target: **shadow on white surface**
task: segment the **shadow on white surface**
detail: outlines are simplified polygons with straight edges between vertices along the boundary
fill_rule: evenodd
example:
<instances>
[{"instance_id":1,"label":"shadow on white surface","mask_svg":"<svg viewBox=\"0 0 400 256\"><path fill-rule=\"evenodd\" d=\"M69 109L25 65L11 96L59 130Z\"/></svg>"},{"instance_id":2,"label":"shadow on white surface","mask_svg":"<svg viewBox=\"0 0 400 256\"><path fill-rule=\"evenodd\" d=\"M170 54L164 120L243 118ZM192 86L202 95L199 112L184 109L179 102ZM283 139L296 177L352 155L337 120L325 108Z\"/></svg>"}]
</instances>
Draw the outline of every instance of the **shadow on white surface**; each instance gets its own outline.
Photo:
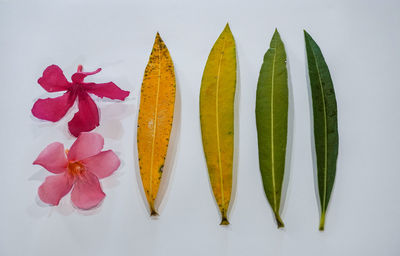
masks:
<instances>
[{"instance_id":1,"label":"shadow on white surface","mask_svg":"<svg viewBox=\"0 0 400 256\"><path fill-rule=\"evenodd\" d=\"M176 70L175 70L176 86L176 95L175 102L174 115L172 127L166 158L163 172L159 190L155 202L155 206L157 210L160 215L167 203L168 199L167 194L168 196L171 186L171 177L173 176L177 149L179 142L181 127L181 100L180 85Z\"/></svg>"},{"instance_id":2,"label":"shadow on white surface","mask_svg":"<svg viewBox=\"0 0 400 256\"><path fill-rule=\"evenodd\" d=\"M240 106L241 86L240 63L239 59L239 55L237 51L238 47L236 47L237 67L237 79L235 92L234 111L234 153L233 157L232 180L232 186L231 199L229 207L227 213L228 220L230 221L231 212L233 212L236 207L236 203L237 183L239 167L240 135ZM230 225L224 226L224 228L230 229ZM210 185L211 188L211 182Z\"/></svg>"},{"instance_id":3,"label":"shadow on white surface","mask_svg":"<svg viewBox=\"0 0 400 256\"><path fill-rule=\"evenodd\" d=\"M117 102L109 100L105 101L111 102L103 106L97 102L95 103L98 105L100 117L100 126L93 131L100 133L104 138L109 138L114 140L118 140L122 138L124 131L121 121L129 116L134 115L136 109L133 103L131 104L121 102ZM104 102L104 99L100 100Z\"/></svg>"},{"instance_id":4,"label":"shadow on white surface","mask_svg":"<svg viewBox=\"0 0 400 256\"><path fill-rule=\"evenodd\" d=\"M138 159L137 136L137 126L138 114L137 114L134 126L134 135L133 148L134 156L133 158L135 170L135 174L138 187L140 195L141 200L142 198L142 202L143 203L139 204L143 212L147 212L146 213L147 218L151 218L150 215L150 211L147 200L144 190L143 184L141 179L139 162ZM140 97L137 103L137 109L139 109L140 105ZM157 219L157 216L153 217Z\"/></svg>"},{"instance_id":5,"label":"shadow on white surface","mask_svg":"<svg viewBox=\"0 0 400 256\"><path fill-rule=\"evenodd\" d=\"M306 48L304 43L304 48L305 72L307 91L308 97L309 115L310 127L309 125L310 131L310 138L312 162L313 170L314 187L317 205L319 212L319 217L321 214L321 209L319 193L318 184L318 172L316 156L315 140L314 135L314 129L313 131L314 126L313 111L312 95L309 76L308 67L308 62ZM317 226L319 222L316 221Z\"/></svg>"},{"instance_id":6,"label":"shadow on white surface","mask_svg":"<svg viewBox=\"0 0 400 256\"><path fill-rule=\"evenodd\" d=\"M53 175L55 175L51 173L44 169L45 168L40 167L40 169L35 172L32 176L27 179L30 181L39 181L43 182L45 179L49 174Z\"/></svg>"},{"instance_id":7,"label":"shadow on white surface","mask_svg":"<svg viewBox=\"0 0 400 256\"><path fill-rule=\"evenodd\" d=\"M289 100L288 109L288 118L287 141L286 153L285 164L285 169L283 182L282 186L280 212L281 215L283 215L286 211L287 206L286 205L287 197L290 186L289 185L292 175L292 161L293 143L294 125L295 127L294 116L294 111L295 113L294 104L293 89L293 85L291 77L291 70L289 60L288 56L286 66L287 66L288 82L288 93L289 97L288 102ZM284 217L285 216L281 216L284 223L286 224L285 221ZM275 217L274 220L276 222Z\"/></svg>"}]
</instances>

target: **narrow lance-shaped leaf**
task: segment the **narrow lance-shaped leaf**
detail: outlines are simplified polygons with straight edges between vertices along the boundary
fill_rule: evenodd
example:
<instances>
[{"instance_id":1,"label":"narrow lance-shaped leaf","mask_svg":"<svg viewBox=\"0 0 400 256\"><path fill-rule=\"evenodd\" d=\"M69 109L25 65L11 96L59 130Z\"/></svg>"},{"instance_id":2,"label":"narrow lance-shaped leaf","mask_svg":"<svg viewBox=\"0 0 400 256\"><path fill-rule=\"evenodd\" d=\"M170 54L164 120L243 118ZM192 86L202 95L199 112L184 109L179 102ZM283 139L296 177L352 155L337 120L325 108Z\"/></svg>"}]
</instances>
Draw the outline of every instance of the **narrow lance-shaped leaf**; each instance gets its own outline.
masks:
<instances>
[{"instance_id":1,"label":"narrow lance-shaped leaf","mask_svg":"<svg viewBox=\"0 0 400 256\"><path fill-rule=\"evenodd\" d=\"M144 190L149 204L151 215L158 215L154 204L158 192L161 179L171 131L173 118L176 86L173 62L166 46L158 33L157 33L151 54L145 71L141 90L139 114L138 119L137 140L140 172Z\"/></svg>"},{"instance_id":2,"label":"narrow lance-shaped leaf","mask_svg":"<svg viewBox=\"0 0 400 256\"><path fill-rule=\"evenodd\" d=\"M329 70L321 51L316 43L306 31L304 30L306 47L309 75L312 97L313 112L314 134L317 165L318 187L321 207L320 230L324 230L325 217L334 182L336 171L336 166L338 151L338 136L337 113L337 107L335 94L333 85Z\"/></svg>"},{"instance_id":3,"label":"narrow lance-shaped leaf","mask_svg":"<svg viewBox=\"0 0 400 256\"><path fill-rule=\"evenodd\" d=\"M234 104L236 81L236 52L234 39L228 24L219 37L213 47L209 55L203 74L200 93L200 116L203 146L207 164L209 176L215 199L219 207L222 217L221 225L229 225L227 214L231 197L232 183L232 172L234 145Z\"/></svg>"},{"instance_id":4,"label":"narrow lance-shaped leaf","mask_svg":"<svg viewBox=\"0 0 400 256\"><path fill-rule=\"evenodd\" d=\"M259 162L265 193L275 215L278 227L284 227L284 224L279 215L282 186L284 175L287 138L288 106L288 84L286 62L286 55L283 43L277 30L276 29L270 44L270 47L264 56L264 61L261 68L257 87L256 106L256 119L258 139L259 157Z\"/></svg>"}]
</instances>

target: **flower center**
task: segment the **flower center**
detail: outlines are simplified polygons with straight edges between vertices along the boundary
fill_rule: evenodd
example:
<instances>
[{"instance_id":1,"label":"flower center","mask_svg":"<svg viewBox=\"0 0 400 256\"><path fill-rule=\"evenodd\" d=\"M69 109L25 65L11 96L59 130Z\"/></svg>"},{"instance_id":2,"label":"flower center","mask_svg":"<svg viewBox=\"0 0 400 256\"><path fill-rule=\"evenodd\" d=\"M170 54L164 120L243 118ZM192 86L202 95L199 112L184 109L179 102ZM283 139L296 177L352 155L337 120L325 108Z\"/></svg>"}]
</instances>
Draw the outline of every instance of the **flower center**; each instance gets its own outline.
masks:
<instances>
[{"instance_id":1,"label":"flower center","mask_svg":"<svg viewBox=\"0 0 400 256\"><path fill-rule=\"evenodd\" d=\"M76 177L78 177L82 175L86 170L85 166L82 163L78 162L69 162L68 165L68 172L71 176Z\"/></svg>"}]
</instances>

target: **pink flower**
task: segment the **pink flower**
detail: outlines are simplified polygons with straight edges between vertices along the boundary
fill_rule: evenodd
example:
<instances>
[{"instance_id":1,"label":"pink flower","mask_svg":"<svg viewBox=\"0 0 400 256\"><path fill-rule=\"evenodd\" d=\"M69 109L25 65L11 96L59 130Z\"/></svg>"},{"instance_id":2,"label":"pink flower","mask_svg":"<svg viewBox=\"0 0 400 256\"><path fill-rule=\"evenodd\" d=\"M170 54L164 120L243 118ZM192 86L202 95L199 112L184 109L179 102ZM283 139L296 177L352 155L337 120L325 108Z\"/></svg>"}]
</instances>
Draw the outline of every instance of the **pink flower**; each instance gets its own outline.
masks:
<instances>
[{"instance_id":1,"label":"pink flower","mask_svg":"<svg viewBox=\"0 0 400 256\"><path fill-rule=\"evenodd\" d=\"M32 114L39 119L55 122L59 121L73 105L77 97L79 102L78 106L79 110L74 116L72 120L68 124L69 130L76 138L82 132L88 132L99 126L99 115L97 106L88 93L94 94L101 98L106 97L112 99L124 100L129 95L129 91L122 90L112 82L96 84L97 83L84 83L84 77L95 74L101 71L100 68L93 72L82 72L82 66L78 65L78 71L71 76L72 83L66 79L61 68L56 65L51 65L44 70L42 77L38 79L38 83L48 92L52 92L67 91L63 95L55 98L38 99L32 108Z\"/></svg>"},{"instance_id":2,"label":"pink flower","mask_svg":"<svg viewBox=\"0 0 400 256\"><path fill-rule=\"evenodd\" d=\"M63 143L55 142L47 146L39 155L33 163L35 165L40 165L56 175L48 176L38 190L38 194L41 200L46 203L52 205L58 205L60 200L72 189L71 196L72 203L77 207L81 209L89 209L98 205L103 199L105 195L98 180L110 176L120 165L120 160L112 150L102 151L104 140L100 134L84 132L80 134L69 150L64 150Z\"/></svg>"}]
</instances>

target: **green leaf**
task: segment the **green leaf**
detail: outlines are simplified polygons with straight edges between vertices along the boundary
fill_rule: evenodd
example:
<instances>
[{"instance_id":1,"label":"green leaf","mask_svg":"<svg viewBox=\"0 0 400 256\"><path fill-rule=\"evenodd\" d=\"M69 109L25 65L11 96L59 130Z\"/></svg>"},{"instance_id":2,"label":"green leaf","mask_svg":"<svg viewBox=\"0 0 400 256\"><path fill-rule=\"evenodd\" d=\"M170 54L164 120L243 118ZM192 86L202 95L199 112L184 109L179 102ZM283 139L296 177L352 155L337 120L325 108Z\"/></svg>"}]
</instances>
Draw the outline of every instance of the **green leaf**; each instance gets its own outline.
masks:
<instances>
[{"instance_id":1,"label":"green leaf","mask_svg":"<svg viewBox=\"0 0 400 256\"><path fill-rule=\"evenodd\" d=\"M221 225L228 225L229 223L227 214L231 197L232 185L232 174L234 143L234 103L236 83L236 51L234 38L228 24L215 43L209 55L204 71L201 84L200 95L200 117L203 146L207 164L210 181L216 201L219 207L222 216Z\"/></svg>"},{"instance_id":2,"label":"green leaf","mask_svg":"<svg viewBox=\"0 0 400 256\"><path fill-rule=\"evenodd\" d=\"M270 47L264 56L264 61L261 68L257 87L256 106L256 119L258 139L259 157L259 162L263 183L265 193L274 213L279 228L285 226L279 214L282 186L284 175L287 138L288 108L288 82L286 62L286 54L284 45L277 30L275 32L270 43Z\"/></svg>"},{"instance_id":3,"label":"green leaf","mask_svg":"<svg viewBox=\"0 0 400 256\"><path fill-rule=\"evenodd\" d=\"M336 167L338 151L338 136L337 113L337 106L334 88L328 67L326 63L319 47L316 43L306 31L304 31L306 47L310 84L311 88L313 111L314 136L315 142L315 147L317 163L318 188L321 207L321 216L319 229L324 230L325 217L334 182L336 171Z\"/></svg>"}]
</instances>

